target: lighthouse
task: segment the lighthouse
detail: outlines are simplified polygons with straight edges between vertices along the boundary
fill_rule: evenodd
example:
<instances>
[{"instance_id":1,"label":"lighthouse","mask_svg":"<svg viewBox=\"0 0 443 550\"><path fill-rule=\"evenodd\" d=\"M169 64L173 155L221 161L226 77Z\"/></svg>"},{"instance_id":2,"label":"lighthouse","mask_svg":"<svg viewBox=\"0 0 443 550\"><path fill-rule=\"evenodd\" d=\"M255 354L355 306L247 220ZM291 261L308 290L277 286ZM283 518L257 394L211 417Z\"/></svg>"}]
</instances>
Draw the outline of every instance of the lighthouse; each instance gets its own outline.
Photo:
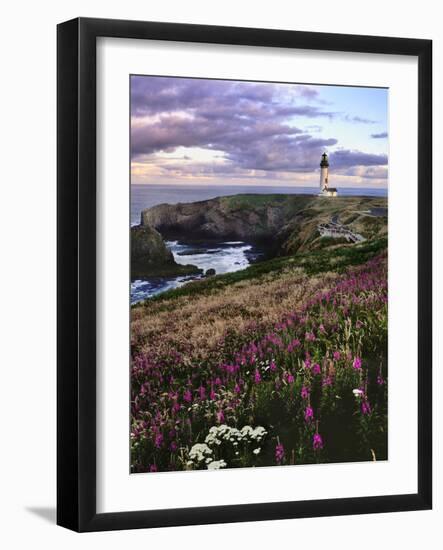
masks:
<instances>
[{"instance_id":1,"label":"lighthouse","mask_svg":"<svg viewBox=\"0 0 443 550\"><path fill-rule=\"evenodd\" d=\"M329 197L338 195L336 188L329 188L329 163L327 154L323 153L321 158L320 167L320 189L319 196L327 196Z\"/></svg>"}]
</instances>

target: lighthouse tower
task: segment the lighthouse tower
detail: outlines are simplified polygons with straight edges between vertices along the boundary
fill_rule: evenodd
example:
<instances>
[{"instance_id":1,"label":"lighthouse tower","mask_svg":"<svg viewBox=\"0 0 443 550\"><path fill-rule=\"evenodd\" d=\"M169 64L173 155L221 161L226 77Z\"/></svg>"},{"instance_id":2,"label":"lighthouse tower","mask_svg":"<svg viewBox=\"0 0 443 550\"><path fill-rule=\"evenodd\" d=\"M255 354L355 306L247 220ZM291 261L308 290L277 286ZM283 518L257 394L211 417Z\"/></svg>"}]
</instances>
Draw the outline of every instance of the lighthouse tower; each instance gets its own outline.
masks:
<instances>
[{"instance_id":1,"label":"lighthouse tower","mask_svg":"<svg viewBox=\"0 0 443 550\"><path fill-rule=\"evenodd\" d=\"M329 186L329 163L327 154L323 152L320 164L320 189L319 196L326 197L334 197L338 195L337 189Z\"/></svg>"},{"instance_id":2,"label":"lighthouse tower","mask_svg":"<svg viewBox=\"0 0 443 550\"><path fill-rule=\"evenodd\" d=\"M328 157L326 153L322 153L322 158L320 164L320 193L327 192L328 188L328 184L329 166Z\"/></svg>"}]
</instances>

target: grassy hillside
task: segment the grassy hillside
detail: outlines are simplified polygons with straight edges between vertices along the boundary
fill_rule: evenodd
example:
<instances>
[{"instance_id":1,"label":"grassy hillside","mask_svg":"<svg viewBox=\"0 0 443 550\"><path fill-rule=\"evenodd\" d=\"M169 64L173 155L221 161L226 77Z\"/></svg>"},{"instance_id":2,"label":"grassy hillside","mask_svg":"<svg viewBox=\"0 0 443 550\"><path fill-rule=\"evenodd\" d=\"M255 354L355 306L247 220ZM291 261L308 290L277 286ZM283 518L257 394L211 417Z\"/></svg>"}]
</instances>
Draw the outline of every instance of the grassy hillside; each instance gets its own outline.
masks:
<instances>
[{"instance_id":1,"label":"grassy hillside","mask_svg":"<svg viewBox=\"0 0 443 550\"><path fill-rule=\"evenodd\" d=\"M262 278L266 280L279 277L281 273L291 271L301 271L304 275L311 276L321 273L332 272L341 273L348 267L364 263L387 248L387 238L382 238L356 244L337 245L334 240L332 247L327 250L320 249L291 256L278 257L251 265L246 269L191 282L181 287L164 292L144 302L133 305L132 309L146 308L152 311L152 303L166 303L182 296L205 295L215 293L224 288L238 283L253 282Z\"/></svg>"},{"instance_id":2,"label":"grassy hillside","mask_svg":"<svg viewBox=\"0 0 443 550\"><path fill-rule=\"evenodd\" d=\"M235 196L223 197L193 203L170 205L163 204L145 210L142 215L143 223L152 226L166 237L182 239L213 239L230 238L248 241L265 241L273 246L282 255L292 254L298 251L305 251L323 247L324 243L319 239L317 224L330 222L332 217L338 217L340 222L348 224L350 229L361 234L366 238L373 238L385 235L387 226L387 216L374 216L372 212L386 209L387 203L386 198L370 197L343 197L327 198L309 195L262 194L240 194Z\"/></svg>"}]
</instances>

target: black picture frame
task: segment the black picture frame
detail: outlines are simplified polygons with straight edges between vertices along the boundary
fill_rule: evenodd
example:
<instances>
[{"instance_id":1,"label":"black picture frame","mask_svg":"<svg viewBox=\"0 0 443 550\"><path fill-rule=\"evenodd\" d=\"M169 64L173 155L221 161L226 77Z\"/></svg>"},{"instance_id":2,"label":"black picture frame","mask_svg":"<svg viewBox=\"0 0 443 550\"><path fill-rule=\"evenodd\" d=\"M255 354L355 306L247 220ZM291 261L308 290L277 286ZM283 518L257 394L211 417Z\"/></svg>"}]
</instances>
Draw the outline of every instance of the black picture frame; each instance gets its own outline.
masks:
<instances>
[{"instance_id":1,"label":"black picture frame","mask_svg":"<svg viewBox=\"0 0 443 550\"><path fill-rule=\"evenodd\" d=\"M57 134L58 227L57 354L57 524L78 532L295 518L431 509L432 502L432 208L432 42L428 40L228 27L100 19L78 18L58 25ZM96 41L97 37L106 37L287 48L416 56L418 60L418 355L418 449L417 494L234 505L112 513L96 513L96 246Z\"/></svg>"}]
</instances>

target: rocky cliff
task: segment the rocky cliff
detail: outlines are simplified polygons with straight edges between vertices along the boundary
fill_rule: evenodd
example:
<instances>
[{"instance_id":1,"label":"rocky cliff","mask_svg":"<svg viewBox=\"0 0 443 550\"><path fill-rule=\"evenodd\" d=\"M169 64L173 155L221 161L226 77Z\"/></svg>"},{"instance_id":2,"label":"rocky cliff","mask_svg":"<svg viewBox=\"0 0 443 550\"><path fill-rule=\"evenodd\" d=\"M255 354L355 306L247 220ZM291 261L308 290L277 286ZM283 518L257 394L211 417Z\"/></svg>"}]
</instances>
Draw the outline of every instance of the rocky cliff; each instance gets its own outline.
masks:
<instances>
[{"instance_id":1,"label":"rocky cliff","mask_svg":"<svg viewBox=\"0 0 443 550\"><path fill-rule=\"evenodd\" d=\"M202 271L192 265L180 265L175 262L172 252L166 246L160 233L155 229L148 225L131 227L131 275L132 279L154 276L170 276L184 274L200 273Z\"/></svg>"},{"instance_id":2,"label":"rocky cliff","mask_svg":"<svg viewBox=\"0 0 443 550\"><path fill-rule=\"evenodd\" d=\"M169 238L236 239L248 241L256 241L269 239L275 236L288 220L286 202L278 199L269 200L269 195L240 195L232 197L224 197L192 203L180 203L175 205L163 204L142 211L141 221L142 225L150 225L155 228L163 235Z\"/></svg>"},{"instance_id":3,"label":"rocky cliff","mask_svg":"<svg viewBox=\"0 0 443 550\"><path fill-rule=\"evenodd\" d=\"M167 204L158 205L143 211L141 217L141 226L152 226L167 238L189 240L196 239L232 239L250 242L264 241L273 244L280 253L289 254L296 251L314 247L319 236L317 229L318 224L327 222L334 216L339 216L341 220L352 224L362 233L368 232L371 238L385 231L387 227L387 216L374 216L369 213L374 209L384 209L387 205L386 198L370 197L343 197L327 198L310 195L274 195L244 194L191 203Z\"/></svg>"}]
</instances>

